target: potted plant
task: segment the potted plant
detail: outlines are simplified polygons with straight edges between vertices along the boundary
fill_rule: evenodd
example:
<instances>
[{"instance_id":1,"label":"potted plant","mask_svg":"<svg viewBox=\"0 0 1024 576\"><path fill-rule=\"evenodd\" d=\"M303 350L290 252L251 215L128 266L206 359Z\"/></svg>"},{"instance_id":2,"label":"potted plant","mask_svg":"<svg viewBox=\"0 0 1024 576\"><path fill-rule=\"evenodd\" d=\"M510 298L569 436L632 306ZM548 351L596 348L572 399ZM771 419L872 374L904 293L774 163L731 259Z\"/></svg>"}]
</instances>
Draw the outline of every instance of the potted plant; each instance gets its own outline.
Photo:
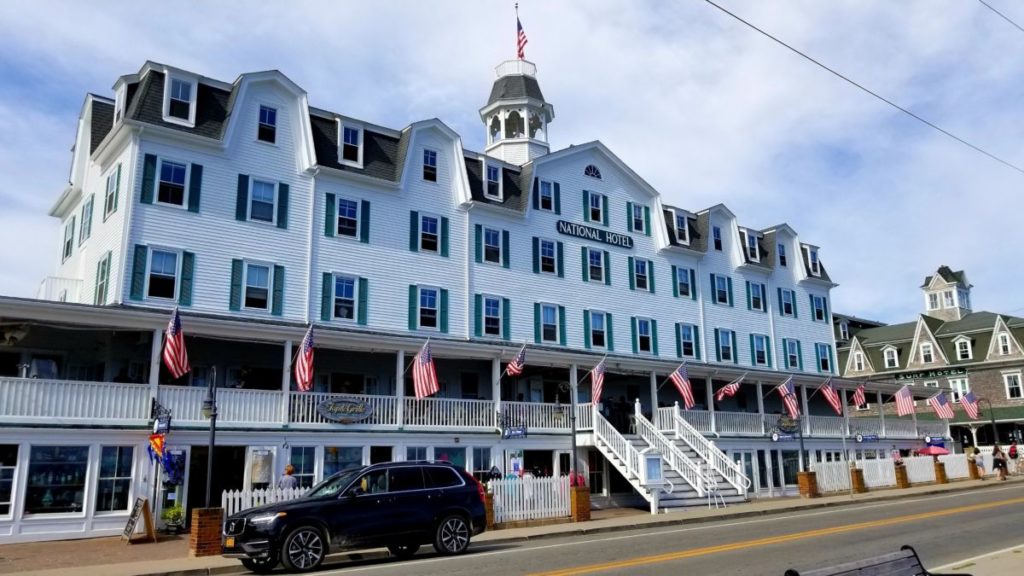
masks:
<instances>
[{"instance_id":1,"label":"potted plant","mask_svg":"<svg viewBox=\"0 0 1024 576\"><path fill-rule=\"evenodd\" d=\"M161 514L161 518L165 523L167 531L177 534L184 530L185 520L185 512L181 505L176 505L172 507L164 509Z\"/></svg>"}]
</instances>

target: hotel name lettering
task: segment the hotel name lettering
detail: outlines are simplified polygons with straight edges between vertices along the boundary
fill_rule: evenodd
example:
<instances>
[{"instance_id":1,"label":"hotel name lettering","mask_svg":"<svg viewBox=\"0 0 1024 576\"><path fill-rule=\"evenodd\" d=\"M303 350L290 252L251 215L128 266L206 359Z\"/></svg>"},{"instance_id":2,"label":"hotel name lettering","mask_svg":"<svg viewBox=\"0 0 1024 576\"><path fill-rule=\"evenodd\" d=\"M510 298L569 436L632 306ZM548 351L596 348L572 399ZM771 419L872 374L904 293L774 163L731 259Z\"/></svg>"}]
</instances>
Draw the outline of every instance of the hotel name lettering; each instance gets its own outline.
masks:
<instances>
[{"instance_id":1,"label":"hotel name lettering","mask_svg":"<svg viewBox=\"0 0 1024 576\"><path fill-rule=\"evenodd\" d=\"M896 380L899 381L928 379L942 377L948 377L963 376L967 374L967 370L962 368L948 368L942 369L925 371L901 373L896 375Z\"/></svg>"},{"instance_id":2,"label":"hotel name lettering","mask_svg":"<svg viewBox=\"0 0 1024 576\"><path fill-rule=\"evenodd\" d=\"M599 242L629 249L633 249L633 239L628 235L610 232L606 230L561 220L557 222L557 231L562 234Z\"/></svg>"}]
</instances>

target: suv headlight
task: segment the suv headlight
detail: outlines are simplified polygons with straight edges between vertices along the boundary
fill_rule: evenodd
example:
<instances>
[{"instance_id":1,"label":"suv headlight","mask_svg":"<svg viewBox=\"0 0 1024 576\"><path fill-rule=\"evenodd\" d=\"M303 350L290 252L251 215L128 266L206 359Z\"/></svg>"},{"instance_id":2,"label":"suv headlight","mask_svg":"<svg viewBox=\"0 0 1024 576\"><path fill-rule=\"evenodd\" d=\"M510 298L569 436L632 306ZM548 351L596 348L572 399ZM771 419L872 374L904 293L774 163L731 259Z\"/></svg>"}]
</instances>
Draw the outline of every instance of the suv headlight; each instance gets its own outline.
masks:
<instances>
[{"instance_id":1,"label":"suv headlight","mask_svg":"<svg viewBox=\"0 0 1024 576\"><path fill-rule=\"evenodd\" d=\"M276 513L271 513L255 516L248 518L248 522L254 525L265 525L274 522L277 518L286 516L286 512L278 512Z\"/></svg>"}]
</instances>

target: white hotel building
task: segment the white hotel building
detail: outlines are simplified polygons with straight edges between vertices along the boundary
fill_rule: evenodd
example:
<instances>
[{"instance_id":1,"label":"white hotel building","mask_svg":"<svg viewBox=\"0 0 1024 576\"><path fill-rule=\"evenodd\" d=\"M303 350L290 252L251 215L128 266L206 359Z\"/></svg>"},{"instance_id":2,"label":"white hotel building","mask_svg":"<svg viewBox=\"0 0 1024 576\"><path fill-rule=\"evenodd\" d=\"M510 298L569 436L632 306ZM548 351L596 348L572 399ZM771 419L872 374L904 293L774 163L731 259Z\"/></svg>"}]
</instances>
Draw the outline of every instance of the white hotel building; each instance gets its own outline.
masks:
<instances>
[{"instance_id":1,"label":"white hotel building","mask_svg":"<svg viewBox=\"0 0 1024 576\"><path fill-rule=\"evenodd\" d=\"M484 152L466 150L459 135L436 119L392 130L309 105L305 91L277 71L242 74L231 84L151 61L113 84L113 98L87 94L80 115L68 185L52 207L63 240L53 276L43 280L37 299L0 297L0 538L10 541L109 535L121 531L133 498L150 494L154 474L145 450L155 401L173 414L168 444L183 464L181 484L160 484L159 505L203 506L209 422L200 414L208 380L217 378L219 412L213 493L274 483L287 462L307 485L347 466L390 460L449 459L482 476L494 466L506 475L519 466L545 474L565 474L570 466L571 395L575 394L580 463L598 506L641 503L652 496L638 481L637 453L651 444L663 452L674 493L661 498L666 507L699 504L714 484L731 500L793 492L800 461L839 459L845 433L852 457L875 457L893 447L918 447L922 436L945 434L944 426L881 415L845 424L814 391L836 369L829 278L816 246L803 242L789 225L748 228L723 204L695 211L673 206L599 141L551 152L546 139L555 109L544 99L529 61L501 63L489 99L479 113L488 137ZM175 305L180 308L193 372L174 381L160 362L162 332ZM792 373L802 400L806 456L788 434L773 440L782 406L772 388ZM406 367L429 337L442 389L435 398L415 400ZM292 382L291 359L309 323L316 328L316 390L299 393ZM680 396L665 377L686 359L698 404L692 412L674 408ZM599 411L591 405L589 370L607 355L608 375ZM366 417L346 422L327 420L316 408L339 398ZM520 377L499 377L524 342L528 366ZM715 403L712 392L747 372L738 395ZM502 438L506 426L526 427L527 437ZM870 382L871 390L891 392L896 386ZM836 380L845 395L856 384Z\"/></svg>"}]
</instances>

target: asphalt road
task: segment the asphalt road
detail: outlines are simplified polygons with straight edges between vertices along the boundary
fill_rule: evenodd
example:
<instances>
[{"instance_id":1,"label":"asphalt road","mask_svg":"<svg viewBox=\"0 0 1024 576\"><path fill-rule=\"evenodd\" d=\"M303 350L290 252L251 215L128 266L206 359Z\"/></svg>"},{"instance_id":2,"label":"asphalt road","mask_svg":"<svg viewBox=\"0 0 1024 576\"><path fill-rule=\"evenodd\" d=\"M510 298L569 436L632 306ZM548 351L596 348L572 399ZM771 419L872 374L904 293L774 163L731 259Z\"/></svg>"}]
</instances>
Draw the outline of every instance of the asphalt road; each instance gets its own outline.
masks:
<instances>
[{"instance_id":1,"label":"asphalt road","mask_svg":"<svg viewBox=\"0 0 1024 576\"><path fill-rule=\"evenodd\" d=\"M488 576L528 574L540 576L567 576L585 574L620 575L688 575L781 576L788 567L804 569L838 563L895 550L905 543L915 546L928 568L1020 544L1024 539L1024 485L1015 484L953 494L723 522L552 539L530 542L471 546L470 553L456 558L441 558L426 549L409 561L386 560L332 564L316 573L321 575L424 576Z\"/></svg>"}]
</instances>

